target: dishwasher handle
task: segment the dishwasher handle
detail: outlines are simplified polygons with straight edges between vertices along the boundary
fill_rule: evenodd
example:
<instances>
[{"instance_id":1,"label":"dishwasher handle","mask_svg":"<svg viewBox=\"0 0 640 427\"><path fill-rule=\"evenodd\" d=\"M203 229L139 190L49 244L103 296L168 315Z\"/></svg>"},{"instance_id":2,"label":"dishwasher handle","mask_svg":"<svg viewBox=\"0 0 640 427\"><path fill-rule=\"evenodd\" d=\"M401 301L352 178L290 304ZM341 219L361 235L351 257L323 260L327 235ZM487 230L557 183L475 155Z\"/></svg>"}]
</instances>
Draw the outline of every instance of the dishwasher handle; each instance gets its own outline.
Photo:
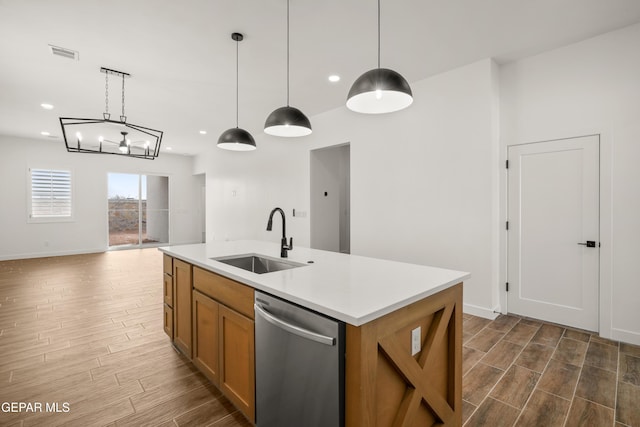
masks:
<instances>
[{"instance_id":1,"label":"dishwasher handle","mask_svg":"<svg viewBox=\"0 0 640 427\"><path fill-rule=\"evenodd\" d=\"M307 339L329 346L335 346L336 338L319 334L300 327L285 321L276 317L270 313L263 307L258 304L254 304L255 312L267 321L275 326L301 337Z\"/></svg>"}]
</instances>

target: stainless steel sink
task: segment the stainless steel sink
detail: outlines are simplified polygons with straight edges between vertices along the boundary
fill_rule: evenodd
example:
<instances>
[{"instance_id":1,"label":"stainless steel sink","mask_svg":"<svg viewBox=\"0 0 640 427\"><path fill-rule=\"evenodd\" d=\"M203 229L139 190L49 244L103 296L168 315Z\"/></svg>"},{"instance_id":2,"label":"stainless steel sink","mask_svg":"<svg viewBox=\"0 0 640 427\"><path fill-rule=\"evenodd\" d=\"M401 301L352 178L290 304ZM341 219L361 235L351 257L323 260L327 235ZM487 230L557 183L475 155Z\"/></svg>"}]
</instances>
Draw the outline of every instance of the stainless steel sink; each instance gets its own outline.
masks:
<instances>
[{"instance_id":1,"label":"stainless steel sink","mask_svg":"<svg viewBox=\"0 0 640 427\"><path fill-rule=\"evenodd\" d=\"M285 270L303 266L305 266L305 264L298 263L274 258L270 258L262 255L254 254L246 254L242 255L238 255L222 257L212 258L214 260L239 268L258 274L262 274L272 272Z\"/></svg>"}]
</instances>

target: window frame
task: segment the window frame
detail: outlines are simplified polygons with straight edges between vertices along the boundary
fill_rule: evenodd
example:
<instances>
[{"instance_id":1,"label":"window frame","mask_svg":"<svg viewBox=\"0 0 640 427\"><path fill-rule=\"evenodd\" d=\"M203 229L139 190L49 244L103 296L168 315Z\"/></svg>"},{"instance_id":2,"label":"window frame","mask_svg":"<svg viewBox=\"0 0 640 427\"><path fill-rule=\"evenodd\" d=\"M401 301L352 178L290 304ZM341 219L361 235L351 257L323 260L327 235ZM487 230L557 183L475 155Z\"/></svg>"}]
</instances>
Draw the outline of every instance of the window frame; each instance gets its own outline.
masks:
<instances>
[{"instance_id":1,"label":"window frame","mask_svg":"<svg viewBox=\"0 0 640 427\"><path fill-rule=\"evenodd\" d=\"M50 167L46 168L42 167L27 167L27 223L50 223L75 222L75 197L74 172L69 168L58 168ZM70 214L64 216L50 215L33 217L33 171L43 171L51 173L56 172L61 172L68 173L69 179L70 201Z\"/></svg>"}]
</instances>

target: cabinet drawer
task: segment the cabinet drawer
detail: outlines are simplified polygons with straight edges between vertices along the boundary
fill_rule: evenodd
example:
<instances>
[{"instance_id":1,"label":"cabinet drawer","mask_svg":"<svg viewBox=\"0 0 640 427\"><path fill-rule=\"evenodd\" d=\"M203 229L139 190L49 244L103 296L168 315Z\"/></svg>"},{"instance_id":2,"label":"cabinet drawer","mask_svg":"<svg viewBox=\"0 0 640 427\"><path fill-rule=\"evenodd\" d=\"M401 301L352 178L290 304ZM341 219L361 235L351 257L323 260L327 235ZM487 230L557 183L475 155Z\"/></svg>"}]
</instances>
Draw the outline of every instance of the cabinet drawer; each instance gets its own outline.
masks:
<instances>
[{"instance_id":1,"label":"cabinet drawer","mask_svg":"<svg viewBox=\"0 0 640 427\"><path fill-rule=\"evenodd\" d=\"M165 254L164 253L163 260L163 270L165 274L173 275L173 258Z\"/></svg>"},{"instance_id":2,"label":"cabinet drawer","mask_svg":"<svg viewBox=\"0 0 640 427\"><path fill-rule=\"evenodd\" d=\"M206 295L250 318L254 320L254 311L253 307L254 301L254 290L250 287L194 266L193 273L194 288Z\"/></svg>"},{"instance_id":3,"label":"cabinet drawer","mask_svg":"<svg viewBox=\"0 0 640 427\"><path fill-rule=\"evenodd\" d=\"M171 275L164 273L163 278L163 295L164 303L173 308L173 279Z\"/></svg>"},{"instance_id":4,"label":"cabinet drawer","mask_svg":"<svg viewBox=\"0 0 640 427\"><path fill-rule=\"evenodd\" d=\"M166 334L173 340L174 336L173 331L173 309L167 305L165 303L164 307L163 320L163 327Z\"/></svg>"}]
</instances>

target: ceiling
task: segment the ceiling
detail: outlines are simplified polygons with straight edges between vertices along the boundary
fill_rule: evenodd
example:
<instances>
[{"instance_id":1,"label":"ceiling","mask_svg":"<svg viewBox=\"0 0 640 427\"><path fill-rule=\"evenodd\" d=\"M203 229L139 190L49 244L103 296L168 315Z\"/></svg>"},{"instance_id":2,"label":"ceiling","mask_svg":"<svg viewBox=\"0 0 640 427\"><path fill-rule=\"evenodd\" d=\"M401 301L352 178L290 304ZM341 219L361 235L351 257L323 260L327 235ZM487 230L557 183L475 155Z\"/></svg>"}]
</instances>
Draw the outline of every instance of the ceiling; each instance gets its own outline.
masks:
<instances>
[{"instance_id":1,"label":"ceiling","mask_svg":"<svg viewBox=\"0 0 640 427\"><path fill-rule=\"evenodd\" d=\"M229 35L236 30L246 36L239 46L239 125L253 133L259 147L270 139L261 131L266 117L274 109L286 104L286 0L110 0L0 0L0 134L45 140L63 145L58 117L100 118L105 108L105 75L99 72L101 66L132 74L126 82L126 112L128 122L164 131L163 151L170 147L173 153L194 155L214 147L220 133L235 125L235 77L236 45ZM396 70L412 82L489 57L502 64L640 22L640 0L383 0L381 6L381 66ZM376 0L290 0L291 61L291 105L299 108L309 116L343 106L351 83L364 72L376 66ZM120 115L121 81L110 79L110 112ZM51 55L49 44L79 51L79 61ZM327 81L330 74L342 76L337 84ZM41 108L40 103L52 103L56 108L48 111ZM41 131L51 132L51 136L41 136Z\"/></svg>"}]
</instances>

